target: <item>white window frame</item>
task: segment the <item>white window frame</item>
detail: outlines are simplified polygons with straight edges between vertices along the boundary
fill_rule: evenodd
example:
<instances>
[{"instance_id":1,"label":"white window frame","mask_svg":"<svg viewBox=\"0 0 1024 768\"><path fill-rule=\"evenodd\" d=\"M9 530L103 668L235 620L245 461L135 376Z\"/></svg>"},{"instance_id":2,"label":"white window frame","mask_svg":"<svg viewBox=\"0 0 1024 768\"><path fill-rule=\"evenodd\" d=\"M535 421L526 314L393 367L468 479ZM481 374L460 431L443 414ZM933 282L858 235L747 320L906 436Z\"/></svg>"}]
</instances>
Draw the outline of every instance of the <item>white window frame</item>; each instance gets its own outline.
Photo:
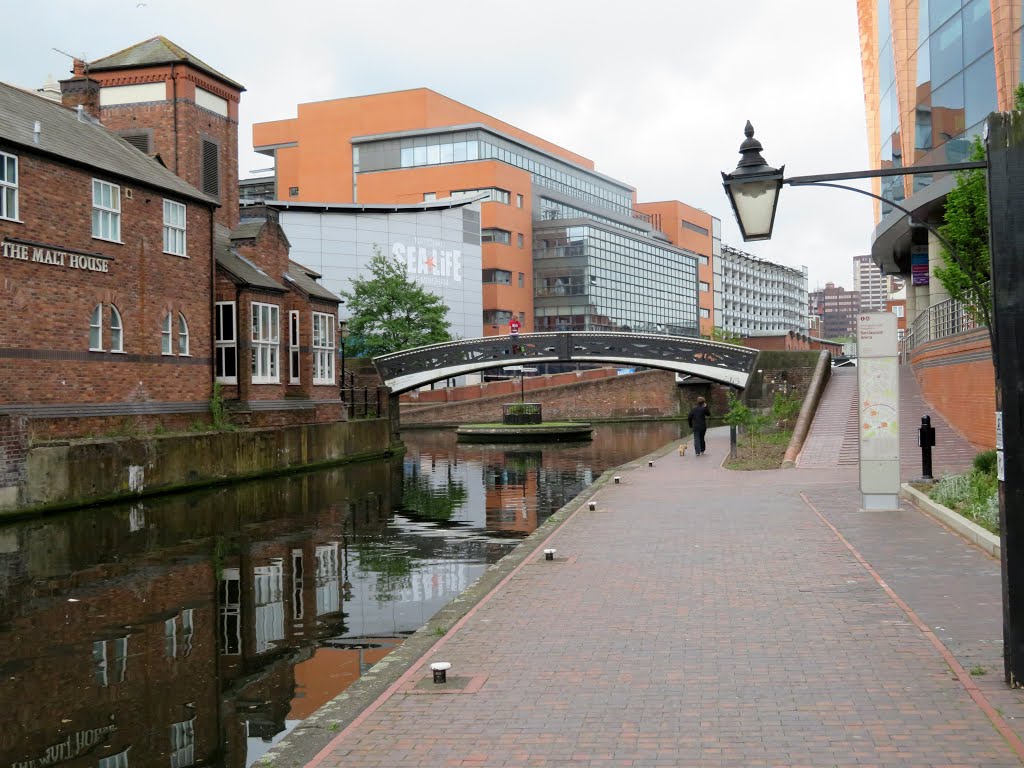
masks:
<instances>
[{"instance_id":1,"label":"white window frame","mask_svg":"<svg viewBox=\"0 0 1024 768\"><path fill-rule=\"evenodd\" d=\"M102 327L103 311L103 304L99 303L94 308L90 316L89 351L93 351L100 352L104 351L103 346L103 331Z\"/></svg>"},{"instance_id":2,"label":"white window frame","mask_svg":"<svg viewBox=\"0 0 1024 768\"><path fill-rule=\"evenodd\" d=\"M701 307L699 310L701 319L710 319L710 309Z\"/></svg>"},{"instance_id":3,"label":"white window frame","mask_svg":"<svg viewBox=\"0 0 1024 768\"><path fill-rule=\"evenodd\" d=\"M163 203L163 247L164 253L188 258L187 251L187 209L184 204L164 198Z\"/></svg>"},{"instance_id":4,"label":"white window frame","mask_svg":"<svg viewBox=\"0 0 1024 768\"><path fill-rule=\"evenodd\" d=\"M195 764L195 743L194 726L195 718L172 724L170 728L170 762L171 768L186 768Z\"/></svg>"},{"instance_id":5,"label":"white window frame","mask_svg":"<svg viewBox=\"0 0 1024 768\"><path fill-rule=\"evenodd\" d=\"M169 309L164 316L161 332L161 354L164 356L173 356L173 349L172 314Z\"/></svg>"},{"instance_id":6,"label":"white window frame","mask_svg":"<svg viewBox=\"0 0 1024 768\"><path fill-rule=\"evenodd\" d=\"M251 322L251 362L250 369L252 384L280 384L280 305L257 302L252 302L250 314Z\"/></svg>"},{"instance_id":7,"label":"white window frame","mask_svg":"<svg viewBox=\"0 0 1024 768\"><path fill-rule=\"evenodd\" d=\"M100 758L98 764L98 768L128 768L129 764L128 756L131 746L118 753Z\"/></svg>"},{"instance_id":8,"label":"white window frame","mask_svg":"<svg viewBox=\"0 0 1024 768\"><path fill-rule=\"evenodd\" d=\"M312 340L313 374L313 385L333 385L335 381L335 334L336 316L327 313L313 312Z\"/></svg>"},{"instance_id":9,"label":"white window frame","mask_svg":"<svg viewBox=\"0 0 1024 768\"><path fill-rule=\"evenodd\" d=\"M92 182L92 238L99 239L117 243L121 243L120 218L121 214L120 203L120 186L93 177ZM109 202L104 201L104 191L109 193Z\"/></svg>"},{"instance_id":10,"label":"white window frame","mask_svg":"<svg viewBox=\"0 0 1024 768\"><path fill-rule=\"evenodd\" d=\"M295 310L290 310L289 315L289 384L301 384L300 367L300 350L299 311Z\"/></svg>"},{"instance_id":11,"label":"white window frame","mask_svg":"<svg viewBox=\"0 0 1024 768\"><path fill-rule=\"evenodd\" d=\"M184 357L190 356L190 335L187 321L183 313L178 312L177 341L178 355Z\"/></svg>"},{"instance_id":12,"label":"white window frame","mask_svg":"<svg viewBox=\"0 0 1024 768\"><path fill-rule=\"evenodd\" d=\"M524 204L524 196L521 194L517 194L516 198L517 204L517 208L522 209Z\"/></svg>"},{"instance_id":13,"label":"white window frame","mask_svg":"<svg viewBox=\"0 0 1024 768\"><path fill-rule=\"evenodd\" d=\"M699 281L699 288L700 292L710 292L710 287L709 283L703 281Z\"/></svg>"},{"instance_id":14,"label":"white window frame","mask_svg":"<svg viewBox=\"0 0 1024 768\"><path fill-rule=\"evenodd\" d=\"M234 362L235 376L216 375L215 380L221 383L230 384L237 384L238 359L237 350L238 337L237 326L236 302L230 301L215 303L215 344L215 374L219 365L221 371L226 370L226 364L229 354ZM223 314L225 310L230 312L232 334L230 338L223 338L224 329Z\"/></svg>"},{"instance_id":15,"label":"white window frame","mask_svg":"<svg viewBox=\"0 0 1024 768\"><path fill-rule=\"evenodd\" d=\"M0 152L0 218L19 222L19 190L18 181L19 171L18 156ZM13 169L13 173L9 173L7 169Z\"/></svg>"}]
</instances>

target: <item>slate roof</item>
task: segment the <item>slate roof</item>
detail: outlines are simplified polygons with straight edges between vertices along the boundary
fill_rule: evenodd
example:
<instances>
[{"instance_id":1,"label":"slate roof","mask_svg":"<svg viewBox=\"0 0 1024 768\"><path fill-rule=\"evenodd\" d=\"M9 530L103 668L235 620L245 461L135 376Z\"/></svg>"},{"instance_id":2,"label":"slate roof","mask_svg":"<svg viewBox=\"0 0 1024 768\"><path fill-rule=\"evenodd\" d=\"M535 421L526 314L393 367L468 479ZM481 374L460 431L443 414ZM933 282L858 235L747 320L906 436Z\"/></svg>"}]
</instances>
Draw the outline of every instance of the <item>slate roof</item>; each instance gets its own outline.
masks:
<instances>
[{"instance_id":1,"label":"slate roof","mask_svg":"<svg viewBox=\"0 0 1024 768\"><path fill-rule=\"evenodd\" d=\"M284 293L289 291L283 284L275 280L263 270L251 261L235 253L231 248L231 233L225 226L217 224L215 229L214 248L214 253L217 265L225 270L237 283Z\"/></svg>"},{"instance_id":2,"label":"slate roof","mask_svg":"<svg viewBox=\"0 0 1024 768\"><path fill-rule=\"evenodd\" d=\"M317 298L334 303L341 303L342 299L317 282L315 281L322 276L316 272L293 261L289 261L288 268L285 278L295 284L298 288L311 297Z\"/></svg>"},{"instance_id":3,"label":"slate roof","mask_svg":"<svg viewBox=\"0 0 1024 768\"><path fill-rule=\"evenodd\" d=\"M204 194L167 169L160 163L88 118L80 119L78 112L67 109L60 104L0 81L0 140L24 147L30 151L52 156L115 176L171 192L183 197L218 205L217 199ZM41 130L38 144L34 139L34 125L38 120Z\"/></svg>"},{"instance_id":4,"label":"slate roof","mask_svg":"<svg viewBox=\"0 0 1024 768\"><path fill-rule=\"evenodd\" d=\"M88 70L96 72L127 68L176 63L186 63L241 91L245 91L244 86L232 80L179 46L162 36L157 36L88 64Z\"/></svg>"}]
</instances>

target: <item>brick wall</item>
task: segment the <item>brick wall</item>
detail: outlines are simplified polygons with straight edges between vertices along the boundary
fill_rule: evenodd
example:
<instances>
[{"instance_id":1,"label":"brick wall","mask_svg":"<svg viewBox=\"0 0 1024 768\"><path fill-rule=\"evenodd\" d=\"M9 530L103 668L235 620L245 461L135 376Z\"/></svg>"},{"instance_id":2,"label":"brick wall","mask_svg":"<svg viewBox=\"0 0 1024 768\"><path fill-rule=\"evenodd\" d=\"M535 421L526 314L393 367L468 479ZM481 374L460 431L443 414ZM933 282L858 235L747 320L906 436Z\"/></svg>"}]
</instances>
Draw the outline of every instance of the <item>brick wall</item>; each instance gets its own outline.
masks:
<instances>
[{"instance_id":1,"label":"brick wall","mask_svg":"<svg viewBox=\"0 0 1024 768\"><path fill-rule=\"evenodd\" d=\"M186 200L188 258L163 253L163 192L121 181L121 244L92 238L92 173L19 150L21 222L0 220L0 239L42 243L52 249L98 254L109 258L107 273L32 261L19 259L0 257L4 269L0 281L0 315L9 320L0 326L0 405L99 404L127 402L204 402L210 397L210 326L209 289L211 276L210 207ZM174 350L177 354L177 318L184 314L189 329L189 356L162 355L162 328L168 311L172 317ZM103 304L103 351L90 352L90 319L97 304ZM110 352L110 306L117 307L123 326L123 353ZM115 183L119 181L96 173L97 177Z\"/></svg>"},{"instance_id":2,"label":"brick wall","mask_svg":"<svg viewBox=\"0 0 1024 768\"><path fill-rule=\"evenodd\" d=\"M923 344L912 351L910 361L914 374L920 385L922 397L962 436L973 445L982 449L995 448L995 377L987 329L979 329Z\"/></svg>"},{"instance_id":3,"label":"brick wall","mask_svg":"<svg viewBox=\"0 0 1024 768\"><path fill-rule=\"evenodd\" d=\"M680 397L674 374L667 371L649 371L630 375L610 377L553 387L541 390L528 391L528 401L543 403L544 421L576 420L593 418L658 417L674 417L680 414ZM401 424L500 422L503 403L518 401L518 382L501 382L508 388L509 392L467 401L420 407L402 406Z\"/></svg>"}]
</instances>

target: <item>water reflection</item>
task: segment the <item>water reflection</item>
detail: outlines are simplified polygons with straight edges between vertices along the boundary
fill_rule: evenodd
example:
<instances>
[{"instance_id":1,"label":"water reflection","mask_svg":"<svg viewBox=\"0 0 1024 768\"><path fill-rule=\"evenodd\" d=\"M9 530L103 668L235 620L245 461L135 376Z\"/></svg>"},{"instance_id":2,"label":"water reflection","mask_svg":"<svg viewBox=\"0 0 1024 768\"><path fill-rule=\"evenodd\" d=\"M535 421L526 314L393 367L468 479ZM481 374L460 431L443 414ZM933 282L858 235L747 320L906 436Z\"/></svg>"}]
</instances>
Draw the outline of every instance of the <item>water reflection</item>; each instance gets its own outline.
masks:
<instances>
[{"instance_id":1,"label":"water reflection","mask_svg":"<svg viewBox=\"0 0 1024 768\"><path fill-rule=\"evenodd\" d=\"M459 445L448 431L404 434L409 450L403 458L215 489L131 505L111 506L0 526L0 700L6 705L0 732L0 762L13 768L37 768L57 764L122 768L130 766L250 765L295 725L342 690L419 627L604 469L634 458L678 436L675 424L598 427L591 443L537 447Z\"/></svg>"}]
</instances>

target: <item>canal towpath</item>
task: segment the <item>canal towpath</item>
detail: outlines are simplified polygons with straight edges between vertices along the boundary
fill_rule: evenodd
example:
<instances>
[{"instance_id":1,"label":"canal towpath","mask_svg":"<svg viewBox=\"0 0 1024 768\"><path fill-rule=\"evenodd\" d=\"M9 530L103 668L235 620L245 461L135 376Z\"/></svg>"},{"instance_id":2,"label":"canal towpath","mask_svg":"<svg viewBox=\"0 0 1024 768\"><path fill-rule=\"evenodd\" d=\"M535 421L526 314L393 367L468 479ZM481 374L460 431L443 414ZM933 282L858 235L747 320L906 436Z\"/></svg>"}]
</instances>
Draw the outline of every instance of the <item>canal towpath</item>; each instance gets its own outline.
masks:
<instances>
[{"instance_id":1,"label":"canal towpath","mask_svg":"<svg viewBox=\"0 0 1024 768\"><path fill-rule=\"evenodd\" d=\"M911 507L895 512L861 512L855 467L733 472L720 468L728 449L727 430L710 430L706 455L679 455L674 446L609 473L528 542L463 615L429 643L421 657L344 722L315 721L292 734L262 759L267 766L466 766L1011 766L1024 761L1024 694L1003 685L999 563ZM448 684L432 684L430 662L449 661Z\"/></svg>"}]
</instances>

